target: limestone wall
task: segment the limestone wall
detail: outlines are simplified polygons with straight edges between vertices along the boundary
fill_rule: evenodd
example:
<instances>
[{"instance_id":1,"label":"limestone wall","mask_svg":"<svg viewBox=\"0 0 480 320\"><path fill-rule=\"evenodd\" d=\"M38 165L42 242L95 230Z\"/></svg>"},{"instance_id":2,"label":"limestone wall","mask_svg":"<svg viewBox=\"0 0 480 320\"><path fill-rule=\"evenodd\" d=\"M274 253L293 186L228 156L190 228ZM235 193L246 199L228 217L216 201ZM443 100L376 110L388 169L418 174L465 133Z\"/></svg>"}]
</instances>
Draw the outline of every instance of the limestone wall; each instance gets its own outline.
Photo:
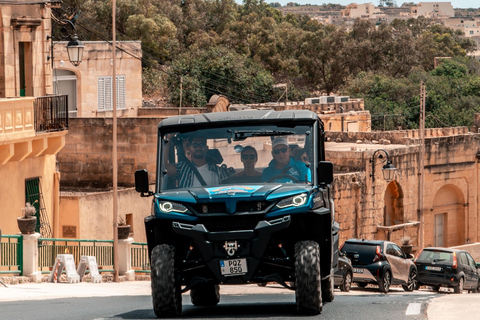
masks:
<instances>
[{"instance_id":1,"label":"limestone wall","mask_svg":"<svg viewBox=\"0 0 480 320\"><path fill-rule=\"evenodd\" d=\"M108 118L75 118L69 120L69 131L65 147L58 155L59 168L62 173L61 180L61 187L75 187L104 188L112 186L112 160L113 120ZM146 169L150 172L149 179L153 183L156 171L155 163L156 163L157 126L161 118L145 118L117 118L118 186L134 186L134 172L138 169Z\"/></svg>"}]
</instances>

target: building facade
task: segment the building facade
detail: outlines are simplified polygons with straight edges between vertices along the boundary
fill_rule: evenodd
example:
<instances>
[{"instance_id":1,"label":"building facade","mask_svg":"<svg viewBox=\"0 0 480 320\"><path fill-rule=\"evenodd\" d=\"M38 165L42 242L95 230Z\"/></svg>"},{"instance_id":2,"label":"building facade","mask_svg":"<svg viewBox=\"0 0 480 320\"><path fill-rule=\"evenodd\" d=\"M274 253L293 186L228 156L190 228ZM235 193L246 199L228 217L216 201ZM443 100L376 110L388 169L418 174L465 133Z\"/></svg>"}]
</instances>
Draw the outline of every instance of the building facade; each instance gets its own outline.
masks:
<instances>
[{"instance_id":1,"label":"building facade","mask_svg":"<svg viewBox=\"0 0 480 320\"><path fill-rule=\"evenodd\" d=\"M16 221L28 201L37 208L37 230L44 236L54 236L55 217L58 213L59 185L59 174L56 167L56 154L64 147L68 126L65 96L51 96L52 72L51 65L47 58L50 48L50 41L46 40L51 30L50 15L51 11L50 4L36 2L27 5L19 0L0 4L0 162L0 202L2 209L0 225L3 234L15 234L19 232Z\"/></svg>"}]
</instances>

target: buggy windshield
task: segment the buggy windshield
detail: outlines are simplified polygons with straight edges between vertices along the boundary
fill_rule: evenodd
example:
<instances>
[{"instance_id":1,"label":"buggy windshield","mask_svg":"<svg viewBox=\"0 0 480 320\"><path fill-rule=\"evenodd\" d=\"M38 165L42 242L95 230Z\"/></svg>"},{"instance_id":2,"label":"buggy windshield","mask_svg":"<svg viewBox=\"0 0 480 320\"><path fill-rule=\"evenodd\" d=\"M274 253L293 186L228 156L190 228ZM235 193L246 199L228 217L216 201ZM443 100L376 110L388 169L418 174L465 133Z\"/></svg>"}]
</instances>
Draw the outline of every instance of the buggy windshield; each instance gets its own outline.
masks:
<instances>
[{"instance_id":1,"label":"buggy windshield","mask_svg":"<svg viewBox=\"0 0 480 320\"><path fill-rule=\"evenodd\" d=\"M265 125L261 127L257 126L240 126L224 128L214 128L199 129L189 132L174 132L163 134L160 141L162 150L161 189L165 190L181 188L204 187L214 187L220 185L270 183L291 183L312 184L312 172L310 163L314 163L312 128L307 125L300 125L293 127L283 127L272 125Z\"/></svg>"}]
</instances>

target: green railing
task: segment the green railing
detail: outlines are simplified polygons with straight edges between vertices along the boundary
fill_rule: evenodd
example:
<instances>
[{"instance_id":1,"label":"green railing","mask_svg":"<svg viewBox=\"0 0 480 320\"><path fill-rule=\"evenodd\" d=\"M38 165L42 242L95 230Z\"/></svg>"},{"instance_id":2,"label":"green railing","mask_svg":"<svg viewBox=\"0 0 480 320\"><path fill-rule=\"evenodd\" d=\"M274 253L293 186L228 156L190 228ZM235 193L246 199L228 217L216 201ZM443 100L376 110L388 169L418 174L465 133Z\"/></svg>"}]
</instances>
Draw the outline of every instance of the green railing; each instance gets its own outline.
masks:
<instances>
[{"instance_id":1,"label":"green railing","mask_svg":"<svg viewBox=\"0 0 480 320\"><path fill-rule=\"evenodd\" d=\"M43 273L50 273L55 263L55 260L58 254L73 254L76 266L79 262L82 255L91 256L95 256L99 272L113 272L113 240L91 240L69 239L39 238L38 243L39 258L38 262L39 270ZM13 274L22 275L23 269L23 237L20 235L2 235L0 239L0 274ZM147 243L133 242L131 246L131 267L138 273L150 273L150 268Z\"/></svg>"},{"instance_id":2,"label":"green railing","mask_svg":"<svg viewBox=\"0 0 480 320\"><path fill-rule=\"evenodd\" d=\"M2 235L0 238L0 274L14 274L21 275L23 270L23 237L20 235Z\"/></svg>"},{"instance_id":3,"label":"green railing","mask_svg":"<svg viewBox=\"0 0 480 320\"><path fill-rule=\"evenodd\" d=\"M148 248L146 243L143 243L133 242L131 248L131 267L138 273L150 273L150 266L148 254Z\"/></svg>"},{"instance_id":4,"label":"green railing","mask_svg":"<svg viewBox=\"0 0 480 320\"><path fill-rule=\"evenodd\" d=\"M51 269L55 265L55 260L58 254L72 254L75 260L75 266L79 263L81 256L85 255L90 256L95 256L97 261L99 272L113 272L113 240L91 240L69 239L41 238L39 240L39 268L42 273L50 273Z\"/></svg>"}]
</instances>

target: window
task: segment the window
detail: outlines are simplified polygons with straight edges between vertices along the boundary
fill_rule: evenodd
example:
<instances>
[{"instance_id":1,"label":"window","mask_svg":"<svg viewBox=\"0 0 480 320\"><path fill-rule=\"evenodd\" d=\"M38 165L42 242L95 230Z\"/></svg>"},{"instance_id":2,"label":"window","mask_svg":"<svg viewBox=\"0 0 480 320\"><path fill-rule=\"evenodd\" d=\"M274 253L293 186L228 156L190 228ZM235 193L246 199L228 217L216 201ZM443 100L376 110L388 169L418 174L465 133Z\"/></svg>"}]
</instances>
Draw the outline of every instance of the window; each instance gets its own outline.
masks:
<instances>
[{"instance_id":1,"label":"window","mask_svg":"<svg viewBox=\"0 0 480 320\"><path fill-rule=\"evenodd\" d=\"M98 91L98 111L105 111L112 110L113 97L112 78L111 76L106 76L102 77L98 77L98 83L97 81ZM120 75L116 77L116 85L117 93L116 91L117 101L117 109L126 109L125 86L125 75Z\"/></svg>"}]
</instances>

